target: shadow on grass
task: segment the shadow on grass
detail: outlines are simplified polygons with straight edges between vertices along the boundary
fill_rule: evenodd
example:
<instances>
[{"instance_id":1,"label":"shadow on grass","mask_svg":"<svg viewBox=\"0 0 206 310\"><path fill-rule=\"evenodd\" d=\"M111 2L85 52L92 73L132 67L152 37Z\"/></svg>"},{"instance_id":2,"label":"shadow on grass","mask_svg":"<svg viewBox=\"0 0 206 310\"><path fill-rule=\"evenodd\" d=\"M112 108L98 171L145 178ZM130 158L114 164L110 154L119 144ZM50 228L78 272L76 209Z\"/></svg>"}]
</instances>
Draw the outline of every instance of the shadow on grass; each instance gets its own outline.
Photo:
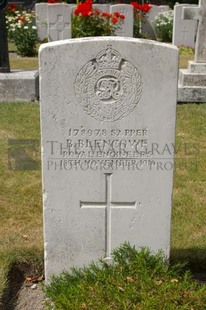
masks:
<instances>
[{"instance_id":1,"label":"shadow on grass","mask_svg":"<svg viewBox=\"0 0 206 310\"><path fill-rule=\"evenodd\" d=\"M11 267L7 277L7 288L4 293L2 297L2 306L0 306L0 310L14 310L16 306L16 304L18 297L18 293L20 290L24 282L26 277L30 277L36 279L41 275L43 274L43 266L41 263L38 265L34 264L36 265L31 264L28 262L25 262L21 263L14 263ZM37 282L32 282L35 283Z\"/></svg>"},{"instance_id":2,"label":"shadow on grass","mask_svg":"<svg viewBox=\"0 0 206 310\"><path fill-rule=\"evenodd\" d=\"M39 275L43 274L43 264L35 265L31 263L22 263L14 263L10 269L7 279L8 279L8 284L7 289L3 295L2 301L3 305L3 309L0 305L0 310L14 310L15 308L18 296L18 293L26 277L32 277L37 274ZM206 284L206 248L202 248L194 247L195 248L181 249L171 249L170 260L171 264L186 263L186 268L184 269L190 270L193 276L194 280L197 280L198 282Z\"/></svg>"},{"instance_id":3,"label":"shadow on grass","mask_svg":"<svg viewBox=\"0 0 206 310\"><path fill-rule=\"evenodd\" d=\"M206 273L206 248L202 248L194 247L193 248L181 249L171 249L170 257L170 261L172 264L179 263L187 263L186 268L190 270L193 273L199 272Z\"/></svg>"}]
</instances>

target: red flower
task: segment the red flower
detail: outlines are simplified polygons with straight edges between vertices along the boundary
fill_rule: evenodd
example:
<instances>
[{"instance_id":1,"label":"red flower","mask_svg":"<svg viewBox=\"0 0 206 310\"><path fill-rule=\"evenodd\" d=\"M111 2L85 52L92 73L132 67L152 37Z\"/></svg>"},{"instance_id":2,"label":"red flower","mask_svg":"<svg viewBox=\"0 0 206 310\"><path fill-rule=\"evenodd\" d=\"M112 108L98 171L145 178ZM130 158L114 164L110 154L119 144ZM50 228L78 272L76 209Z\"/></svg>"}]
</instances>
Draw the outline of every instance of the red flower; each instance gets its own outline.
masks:
<instances>
[{"instance_id":1,"label":"red flower","mask_svg":"<svg viewBox=\"0 0 206 310\"><path fill-rule=\"evenodd\" d=\"M120 19L123 19L124 21L125 17L123 14L120 14L119 18L120 16Z\"/></svg>"},{"instance_id":2,"label":"red flower","mask_svg":"<svg viewBox=\"0 0 206 310\"><path fill-rule=\"evenodd\" d=\"M96 14L94 15L98 15L96 16L100 15L100 11L96 9L92 11Z\"/></svg>"},{"instance_id":3,"label":"red flower","mask_svg":"<svg viewBox=\"0 0 206 310\"><path fill-rule=\"evenodd\" d=\"M120 17L120 13L118 12L115 12L113 13L117 18Z\"/></svg>"},{"instance_id":4,"label":"red flower","mask_svg":"<svg viewBox=\"0 0 206 310\"><path fill-rule=\"evenodd\" d=\"M92 2L91 0L87 0L87 1L83 3L79 3L77 7L74 12L75 15L88 16L92 15Z\"/></svg>"},{"instance_id":5,"label":"red flower","mask_svg":"<svg viewBox=\"0 0 206 310\"><path fill-rule=\"evenodd\" d=\"M52 4L60 3L60 1L54 0L47 0L47 3Z\"/></svg>"},{"instance_id":6,"label":"red flower","mask_svg":"<svg viewBox=\"0 0 206 310\"><path fill-rule=\"evenodd\" d=\"M147 13L151 8L152 6L147 3L146 3L143 5L142 5L137 2L132 2L129 4L133 5L134 9L137 10Z\"/></svg>"},{"instance_id":7,"label":"red flower","mask_svg":"<svg viewBox=\"0 0 206 310\"><path fill-rule=\"evenodd\" d=\"M153 7L147 3L146 2L143 6L142 4L142 9L140 9L144 12L147 12Z\"/></svg>"},{"instance_id":8,"label":"red flower","mask_svg":"<svg viewBox=\"0 0 206 310\"><path fill-rule=\"evenodd\" d=\"M133 9L140 10L141 10L141 5L137 2L131 2L130 4L135 8Z\"/></svg>"},{"instance_id":9,"label":"red flower","mask_svg":"<svg viewBox=\"0 0 206 310\"><path fill-rule=\"evenodd\" d=\"M111 21L114 25L115 24L118 22L118 18L117 17L113 17Z\"/></svg>"},{"instance_id":10,"label":"red flower","mask_svg":"<svg viewBox=\"0 0 206 310\"><path fill-rule=\"evenodd\" d=\"M107 12L102 12L102 16L105 17L110 18L111 16L111 14Z\"/></svg>"},{"instance_id":11,"label":"red flower","mask_svg":"<svg viewBox=\"0 0 206 310\"><path fill-rule=\"evenodd\" d=\"M23 17L19 17L18 20L19 21L23 22L22 23L26 22L26 19Z\"/></svg>"},{"instance_id":12,"label":"red flower","mask_svg":"<svg viewBox=\"0 0 206 310\"><path fill-rule=\"evenodd\" d=\"M17 9L17 5L15 4L11 4L7 6L7 10L11 10L15 12Z\"/></svg>"}]
</instances>

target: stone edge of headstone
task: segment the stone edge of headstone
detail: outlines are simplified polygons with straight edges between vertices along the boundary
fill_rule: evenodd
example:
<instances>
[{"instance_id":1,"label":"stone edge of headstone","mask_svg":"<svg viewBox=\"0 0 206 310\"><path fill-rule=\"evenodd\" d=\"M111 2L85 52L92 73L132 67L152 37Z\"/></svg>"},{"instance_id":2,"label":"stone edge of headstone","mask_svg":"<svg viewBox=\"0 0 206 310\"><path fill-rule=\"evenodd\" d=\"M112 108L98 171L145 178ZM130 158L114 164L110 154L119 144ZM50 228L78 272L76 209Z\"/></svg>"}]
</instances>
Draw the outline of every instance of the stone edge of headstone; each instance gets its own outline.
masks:
<instances>
[{"instance_id":1,"label":"stone edge of headstone","mask_svg":"<svg viewBox=\"0 0 206 310\"><path fill-rule=\"evenodd\" d=\"M177 51L178 53L179 49L175 46L170 44L159 42L153 40L141 39L126 37L125 37L105 36L103 37L89 37L72 39L62 40L51 42L41 44L40 48L39 49L39 54L46 48L54 47L76 42L76 44L86 41L94 41L94 40L98 42L99 41L123 41L140 42L146 45L152 45L161 46L167 48L173 49Z\"/></svg>"}]
</instances>

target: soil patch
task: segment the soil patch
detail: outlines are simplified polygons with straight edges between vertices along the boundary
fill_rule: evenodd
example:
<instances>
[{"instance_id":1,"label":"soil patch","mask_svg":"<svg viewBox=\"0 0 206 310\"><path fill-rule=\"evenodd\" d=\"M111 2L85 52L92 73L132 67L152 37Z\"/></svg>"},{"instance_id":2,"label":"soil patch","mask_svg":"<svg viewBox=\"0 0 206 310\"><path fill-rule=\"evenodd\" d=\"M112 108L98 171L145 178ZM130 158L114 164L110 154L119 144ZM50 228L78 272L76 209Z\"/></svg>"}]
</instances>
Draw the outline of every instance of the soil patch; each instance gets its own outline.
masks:
<instances>
[{"instance_id":1,"label":"soil patch","mask_svg":"<svg viewBox=\"0 0 206 310\"><path fill-rule=\"evenodd\" d=\"M43 266L39 265L31 265L27 263L19 263L13 265L10 270L8 274L8 284L7 289L3 295L1 301L0 310L40 310L44 309L43 305L45 300L45 297L42 288L43 270Z\"/></svg>"}]
</instances>

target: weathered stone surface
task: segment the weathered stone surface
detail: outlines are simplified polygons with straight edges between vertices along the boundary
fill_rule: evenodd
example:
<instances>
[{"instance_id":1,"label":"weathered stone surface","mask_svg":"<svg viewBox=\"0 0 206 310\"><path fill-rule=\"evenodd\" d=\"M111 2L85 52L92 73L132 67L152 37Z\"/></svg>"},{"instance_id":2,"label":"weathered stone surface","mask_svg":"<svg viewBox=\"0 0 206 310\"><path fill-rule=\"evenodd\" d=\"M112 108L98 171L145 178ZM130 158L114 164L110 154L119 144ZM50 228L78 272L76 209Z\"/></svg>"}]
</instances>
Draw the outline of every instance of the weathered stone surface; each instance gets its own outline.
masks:
<instances>
[{"instance_id":1,"label":"weathered stone surface","mask_svg":"<svg viewBox=\"0 0 206 310\"><path fill-rule=\"evenodd\" d=\"M197 63L193 61L189 61L188 64L188 71L192 73L205 73L206 71L206 63Z\"/></svg>"},{"instance_id":2,"label":"weathered stone surface","mask_svg":"<svg viewBox=\"0 0 206 310\"><path fill-rule=\"evenodd\" d=\"M170 248L170 231L173 177L173 155L174 147L178 60L178 48L169 45L150 41L116 37L100 37L70 40L45 44L40 47L41 115L42 144L43 186L45 243L45 266L47 282L52 275L75 266L80 267L101 257L110 260L112 249L127 241L138 247L146 246L156 253L160 248L168 256Z\"/></svg>"},{"instance_id":3,"label":"weathered stone surface","mask_svg":"<svg viewBox=\"0 0 206 310\"><path fill-rule=\"evenodd\" d=\"M156 5L152 5L152 8L150 10L143 19L142 22L142 34L148 38L154 40L156 40L157 39L153 24L154 24L155 17L158 15L159 11L159 7Z\"/></svg>"},{"instance_id":4,"label":"weathered stone surface","mask_svg":"<svg viewBox=\"0 0 206 310\"><path fill-rule=\"evenodd\" d=\"M206 102L206 69L205 71L206 65L206 0L199 0L199 6L195 8L191 7L192 8L184 8L183 13L183 18L188 19L192 19L199 20L198 25L197 32L197 36L195 48L195 61L189 64L188 70L180 70L179 78L178 95L178 102Z\"/></svg>"},{"instance_id":5,"label":"weathered stone surface","mask_svg":"<svg viewBox=\"0 0 206 310\"><path fill-rule=\"evenodd\" d=\"M173 30L173 34L172 43L177 46L184 46L194 48L195 46L195 41L197 26L197 21L195 20L186 20L182 19L183 10L182 9L190 5L184 4L178 4L174 6L174 13ZM198 7L196 6L194 5L194 7Z\"/></svg>"},{"instance_id":6,"label":"weathered stone surface","mask_svg":"<svg viewBox=\"0 0 206 310\"><path fill-rule=\"evenodd\" d=\"M133 37L133 7L132 5L124 4L118 4L114 5L111 5L110 8L110 13L112 13L119 12L119 13L124 15L125 17L124 23L123 24L121 28L116 30L115 34L116 36L129 37Z\"/></svg>"},{"instance_id":7,"label":"weathered stone surface","mask_svg":"<svg viewBox=\"0 0 206 310\"><path fill-rule=\"evenodd\" d=\"M182 69L181 71L180 69L179 80L180 84L186 86L201 86L205 87L206 85L206 74L204 73L192 73L190 72L186 69Z\"/></svg>"},{"instance_id":8,"label":"weathered stone surface","mask_svg":"<svg viewBox=\"0 0 206 310\"><path fill-rule=\"evenodd\" d=\"M198 28L196 41L195 48L195 62L200 63L206 63L206 1L204 0L199 0L199 4L198 7L194 8L193 7L189 8L184 8L183 11L183 18L186 19L193 20L198 20Z\"/></svg>"},{"instance_id":9,"label":"weathered stone surface","mask_svg":"<svg viewBox=\"0 0 206 310\"><path fill-rule=\"evenodd\" d=\"M52 5L48 5L48 40L50 41L54 41L67 39L71 38L71 20L72 8L67 4L50 4Z\"/></svg>"},{"instance_id":10,"label":"weathered stone surface","mask_svg":"<svg viewBox=\"0 0 206 310\"><path fill-rule=\"evenodd\" d=\"M98 3L94 3L92 7L97 9L98 10L102 12L109 12L110 10L110 4L108 3L102 4Z\"/></svg>"},{"instance_id":11,"label":"weathered stone surface","mask_svg":"<svg viewBox=\"0 0 206 310\"><path fill-rule=\"evenodd\" d=\"M38 37L40 41L42 41L48 38L47 20L47 16L48 4L46 3L36 3L35 6L36 18L36 22Z\"/></svg>"},{"instance_id":12,"label":"weathered stone surface","mask_svg":"<svg viewBox=\"0 0 206 310\"><path fill-rule=\"evenodd\" d=\"M0 73L0 102L11 101L35 101L39 99L39 78L38 71L13 71L9 73Z\"/></svg>"},{"instance_id":13,"label":"weathered stone surface","mask_svg":"<svg viewBox=\"0 0 206 310\"><path fill-rule=\"evenodd\" d=\"M165 12L170 11L170 7L167 5L160 5L159 8L159 14L161 12Z\"/></svg>"}]
</instances>

